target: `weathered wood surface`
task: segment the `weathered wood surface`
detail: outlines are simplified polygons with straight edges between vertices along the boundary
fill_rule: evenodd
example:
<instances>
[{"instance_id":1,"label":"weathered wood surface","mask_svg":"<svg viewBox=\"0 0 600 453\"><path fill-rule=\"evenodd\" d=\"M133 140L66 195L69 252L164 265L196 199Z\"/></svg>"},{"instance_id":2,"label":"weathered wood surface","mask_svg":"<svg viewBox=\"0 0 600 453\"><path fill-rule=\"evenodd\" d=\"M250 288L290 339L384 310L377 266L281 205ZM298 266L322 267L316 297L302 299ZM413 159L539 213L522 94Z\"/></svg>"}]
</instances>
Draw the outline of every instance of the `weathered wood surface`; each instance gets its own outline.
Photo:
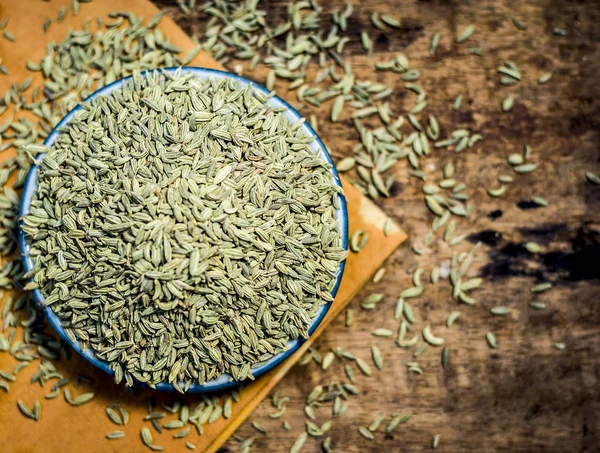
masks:
<instances>
[{"instance_id":1,"label":"weathered wood surface","mask_svg":"<svg viewBox=\"0 0 600 453\"><path fill-rule=\"evenodd\" d=\"M447 150L435 151L424 166L439 182L443 166L451 160L457 168L456 178L467 183L474 214L457 225L461 231L472 232L471 242L481 239L485 243L469 274L487 279L476 295L478 306L459 306L450 297L448 283L429 288L414 304L419 327L426 321L445 337L452 356L445 371L439 365L439 350L430 347L418 361L425 372L420 376L407 372L405 363L413 359L409 351L397 349L392 339L373 338L370 331L379 326L397 328L391 312L399 292L411 284L407 269L417 263L428 271L452 254L441 240L420 258L412 253L408 242L389 260L387 274L379 284L370 284L353 303L358 321L347 329L340 315L316 343L320 352L341 345L367 360L372 343L381 347L386 361L384 371L357 380L362 395L350 399L346 415L336 420L330 433L336 452L384 451L412 452L428 450L432 434L441 434L440 452L597 452L600 448L600 366L599 351L600 295L600 188L585 181L585 171L600 172L600 26L599 2L545 1L373 1L357 2L349 27L351 40L344 53L358 77L386 82L398 89L393 101L394 112L405 112L413 101L395 74L374 74L373 65L402 51L423 74L422 83L430 100L427 110L440 120L443 137L459 126L480 132L485 138L481 145L457 155ZM250 418L270 429L270 435L257 434L247 422L238 432L242 437L255 436L253 451L286 452L304 426L303 400L314 385L344 379L341 362L337 362L324 374L315 363L295 369L276 387L291 400L286 418L293 427L288 433L266 415L273 410L265 400ZM423 238L433 218L424 205L419 182L409 177L406 163L396 166L398 181L392 198L376 202L408 232L412 242ZM530 145L539 168L530 175L520 176L501 200L488 197L486 187L497 187L496 178L499 173L512 174L505 158L512 152L521 152L524 142ZM302 112L318 114L323 139L337 155L350 155L357 138L347 115L336 124L328 123L328 108L306 108ZM410 411L414 417L391 437L379 432L371 443L360 436L356 427L367 424L374 415ZM184 16L172 2L158 1L187 33L200 35L206 18L201 15ZM518 63L524 80L514 87L500 87L495 68L508 58ZM371 27L368 19L372 10L402 18L402 29L379 32ZM547 303L546 311L537 312L527 308L532 284L545 280L552 281L555 289L536 298ZM370 292L384 292L386 301L375 312L360 312L358 302ZM261 2L271 24L284 18L287 0ZM368 30L375 43L375 56L367 59L358 42L361 29ZM488 310L495 305L510 305L513 314L506 318L492 318ZM471 22L477 29L467 43L459 46L453 40ZM449 332L442 324L449 310L461 310L462 316ZM432 33L441 31L441 43L434 58L426 53ZM510 113L501 113L500 103L508 93L515 95L515 105ZM544 249L534 257L521 248L525 241L537 241ZM500 342L497 350L488 350L483 335L492 330ZM527 201L533 195L543 195L551 205L535 209ZM323 1L325 13L344 6L342 0ZM302 452L320 452L318 440L308 439ZM261 67L246 75L264 83L267 70ZM538 85L537 78L546 71L554 71L554 77L547 85ZM324 422L330 415L330 405L317 410L318 422ZM459 93L464 99L461 111L451 111L452 101ZM528 31L518 31L512 23L514 17L527 24ZM481 47L483 57L468 55L468 47ZM566 29L567 37L552 35L554 27ZM553 349L554 342L565 342L566 351ZM236 451L238 443L231 441L225 451ZM281 93L293 101L293 93Z\"/></svg>"}]
</instances>

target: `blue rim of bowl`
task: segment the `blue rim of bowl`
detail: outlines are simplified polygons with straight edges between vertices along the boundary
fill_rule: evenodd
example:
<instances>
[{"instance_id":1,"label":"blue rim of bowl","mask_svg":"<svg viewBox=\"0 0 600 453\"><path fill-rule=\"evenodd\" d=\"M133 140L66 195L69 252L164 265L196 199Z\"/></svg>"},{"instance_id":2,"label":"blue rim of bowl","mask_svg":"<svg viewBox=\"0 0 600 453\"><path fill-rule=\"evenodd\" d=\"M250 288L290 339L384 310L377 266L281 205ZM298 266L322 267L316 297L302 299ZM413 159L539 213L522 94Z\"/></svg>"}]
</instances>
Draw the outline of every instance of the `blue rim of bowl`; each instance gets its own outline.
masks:
<instances>
[{"instance_id":1,"label":"blue rim of bowl","mask_svg":"<svg viewBox=\"0 0 600 453\"><path fill-rule=\"evenodd\" d=\"M79 342L72 342L67 336L58 317L49 306L44 306L44 297L39 289L34 289L32 293L37 306L44 311L46 318L60 338L94 366L114 377L114 373L109 367L107 362L96 357L91 346L83 351ZM37 179L38 167L37 162L32 165L24 183L19 214L19 243L25 272L29 272L33 267L25 234L22 228L22 218L29 211L32 198L37 188ZM183 73L192 72L202 78L216 77L234 79L244 86L248 85L267 96L271 92L264 87L246 78L220 70L191 66L160 68L142 71L142 74L156 71L172 73L180 69ZM307 339L299 338L288 342L286 350L279 353L251 369L252 376L256 378L276 367L300 348ZM186 393L201 393L218 391L238 386L247 381L234 381L229 374L223 374L218 377L203 384L195 384L190 386ZM305 121L302 127L306 135L314 137L310 147L331 165L332 178L335 184L342 187L339 175L325 145L311 126ZM338 225L342 239L342 248L348 250L348 215L345 197L342 193L337 196L341 206L337 211ZM55 126L44 142L48 148L54 143L62 129L82 107L78 104ZM286 111L282 112L292 124L304 117L279 96L274 96L266 102L286 107ZM106 85L85 98L83 102L87 102L99 96L108 95L132 77L128 76ZM324 319L332 303L332 301L320 307L308 330L310 336ZM345 268L345 259L339 265L335 284L331 292L332 298L336 296ZM155 385L156 390L171 392L177 391L172 384L163 382ZM145 388L149 386L134 379L135 386Z\"/></svg>"}]
</instances>

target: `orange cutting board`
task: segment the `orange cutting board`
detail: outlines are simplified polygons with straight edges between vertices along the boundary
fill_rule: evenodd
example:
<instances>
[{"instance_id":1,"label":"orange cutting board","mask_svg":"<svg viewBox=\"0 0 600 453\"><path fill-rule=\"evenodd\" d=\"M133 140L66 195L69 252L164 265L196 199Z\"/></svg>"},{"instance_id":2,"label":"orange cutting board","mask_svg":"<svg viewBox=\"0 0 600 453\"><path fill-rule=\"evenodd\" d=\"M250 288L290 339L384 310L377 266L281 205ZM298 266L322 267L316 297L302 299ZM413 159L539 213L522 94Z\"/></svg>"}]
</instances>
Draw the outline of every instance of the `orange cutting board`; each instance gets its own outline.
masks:
<instances>
[{"instance_id":1,"label":"orange cutting board","mask_svg":"<svg viewBox=\"0 0 600 453\"><path fill-rule=\"evenodd\" d=\"M10 382L10 390L7 394L0 389L0 449L1 453L99 451L106 452L145 451L139 437L141 427L149 423L142 420L147 411L147 398L153 396L159 401L171 401L176 398L193 407L201 398L197 395L156 394L148 390L134 394L114 384L108 376L97 370L79 356L75 355L69 360L56 361L57 369L66 377L72 380L69 385L74 395L93 390L97 395L90 403L77 407L71 407L59 397L51 400L44 399L54 381L50 381L43 387L28 382L40 363L36 360L18 374L16 382ZM189 436L182 440L172 439L173 431L165 431L160 435L154 432L154 443L165 446L168 451L185 451L185 442L189 441L196 446L196 451L216 452L258 404L291 368L336 315L341 311L384 261L407 237L395 223L387 237L381 232L387 216L342 178L348 205L350 233L360 228L369 234L369 241L359 255L353 253L349 256L340 289L326 317L313 335L296 353L275 369L241 389L239 402L235 402L230 419L221 418L212 424L205 424L203 434L199 436L194 427ZM52 40L60 43L69 29L80 29L86 19L101 16L104 20L110 11L129 11L148 20L159 12L148 0L99 0L80 4L80 14L75 18L70 11L71 1L0 0L0 17L9 16L9 21L6 29L15 35L14 43L0 38L0 57L10 73L5 76L0 75L0 96L15 82L20 83L27 77L34 75L34 84L41 83L41 75L25 70L25 60L37 62L45 55L46 44ZM194 47L194 42L173 22L165 16L159 27L172 43L182 48L184 54ZM119 403L129 410L131 420L127 426L121 427L112 424L103 411L111 403ZM30 408L37 399L42 403L42 416L38 422L22 417L16 406L17 399L22 399ZM60 24L53 22L47 34L42 31L43 22L50 17L55 19L61 6L70 7L66 19ZM201 53L192 61L191 65L222 69L221 65L205 53ZM18 362L9 354L0 352L0 370L11 372ZM105 434L118 428L126 432L126 438L110 441L105 439ZM83 383L75 387L73 382L79 374L92 378L93 384ZM13 157L12 149L0 154L0 160ZM0 119L1 123L14 113L9 109ZM22 330L18 329L15 341L22 339ZM21 319L27 318L27 314L22 312Z\"/></svg>"}]
</instances>

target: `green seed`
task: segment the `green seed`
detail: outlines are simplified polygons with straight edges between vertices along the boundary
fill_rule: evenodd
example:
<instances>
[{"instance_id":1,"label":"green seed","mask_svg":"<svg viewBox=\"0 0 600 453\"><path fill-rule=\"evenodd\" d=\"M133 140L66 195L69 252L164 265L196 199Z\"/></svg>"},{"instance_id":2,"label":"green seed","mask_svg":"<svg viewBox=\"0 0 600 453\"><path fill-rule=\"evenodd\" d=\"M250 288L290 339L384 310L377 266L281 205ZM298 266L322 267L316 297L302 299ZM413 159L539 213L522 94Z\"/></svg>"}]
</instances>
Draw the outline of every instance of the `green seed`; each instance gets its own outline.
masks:
<instances>
[{"instance_id":1,"label":"green seed","mask_svg":"<svg viewBox=\"0 0 600 453\"><path fill-rule=\"evenodd\" d=\"M453 110L459 110L462 104L462 96L460 95L458 95L455 99L453 103Z\"/></svg>"},{"instance_id":2,"label":"green seed","mask_svg":"<svg viewBox=\"0 0 600 453\"><path fill-rule=\"evenodd\" d=\"M440 440L440 436L439 434L435 434L432 439L431 444L431 448L436 450L439 445Z\"/></svg>"},{"instance_id":3,"label":"green seed","mask_svg":"<svg viewBox=\"0 0 600 453\"><path fill-rule=\"evenodd\" d=\"M512 86L520 82L519 81L519 80L506 76L504 76L500 78L499 83L504 86Z\"/></svg>"},{"instance_id":4,"label":"green seed","mask_svg":"<svg viewBox=\"0 0 600 453\"><path fill-rule=\"evenodd\" d=\"M540 253L541 252L541 248L537 243L533 242L527 242L525 245L526 250L531 253L534 254Z\"/></svg>"},{"instance_id":5,"label":"green seed","mask_svg":"<svg viewBox=\"0 0 600 453\"><path fill-rule=\"evenodd\" d=\"M327 370L332 363L335 358L335 356L332 352L328 352L323 358L322 363L321 365L323 370Z\"/></svg>"},{"instance_id":6,"label":"green seed","mask_svg":"<svg viewBox=\"0 0 600 453\"><path fill-rule=\"evenodd\" d=\"M460 289L461 287L461 291L469 291L479 287L483 281L481 278L474 278L465 282L461 282Z\"/></svg>"},{"instance_id":7,"label":"green seed","mask_svg":"<svg viewBox=\"0 0 600 453\"><path fill-rule=\"evenodd\" d=\"M418 70L412 69L411 69L401 76L401 80L409 82L413 82L419 80L420 76L420 72ZM420 130L417 126L415 129ZM410 122L410 118L409 116L409 120Z\"/></svg>"},{"instance_id":8,"label":"green seed","mask_svg":"<svg viewBox=\"0 0 600 453\"><path fill-rule=\"evenodd\" d=\"M107 414L107 415L112 422L118 425L122 425L123 423L119 415L111 407L107 407L105 410Z\"/></svg>"},{"instance_id":9,"label":"green seed","mask_svg":"<svg viewBox=\"0 0 600 453\"><path fill-rule=\"evenodd\" d=\"M388 191L384 181L379 173L375 168L371 173L371 178L374 186L378 192L386 196L387 198L390 195Z\"/></svg>"},{"instance_id":10,"label":"green seed","mask_svg":"<svg viewBox=\"0 0 600 453\"><path fill-rule=\"evenodd\" d=\"M549 282L545 282L533 286L531 289L532 294L533 293L539 293L544 292L552 288L552 284Z\"/></svg>"},{"instance_id":11,"label":"green seed","mask_svg":"<svg viewBox=\"0 0 600 453\"><path fill-rule=\"evenodd\" d=\"M513 166L519 165L523 164L524 160L523 156L520 154L515 153L508 156L508 163Z\"/></svg>"},{"instance_id":12,"label":"green seed","mask_svg":"<svg viewBox=\"0 0 600 453\"><path fill-rule=\"evenodd\" d=\"M537 168L537 164L529 163L531 164L526 164L520 165L513 167L513 170L517 173L521 174L525 174L530 173Z\"/></svg>"},{"instance_id":13,"label":"green seed","mask_svg":"<svg viewBox=\"0 0 600 453\"><path fill-rule=\"evenodd\" d=\"M406 299L418 297L424 292L424 288L421 286L417 287L416 285L415 287L409 288L401 292L400 295L401 298Z\"/></svg>"},{"instance_id":14,"label":"green seed","mask_svg":"<svg viewBox=\"0 0 600 453\"><path fill-rule=\"evenodd\" d=\"M339 172L346 172L350 170L355 166L356 162L354 158L349 157L343 159L339 161L336 167Z\"/></svg>"},{"instance_id":15,"label":"green seed","mask_svg":"<svg viewBox=\"0 0 600 453\"><path fill-rule=\"evenodd\" d=\"M375 12L373 12L370 17L372 23L374 27L380 30L384 30L385 29L385 25L381 22L379 14Z\"/></svg>"},{"instance_id":16,"label":"green seed","mask_svg":"<svg viewBox=\"0 0 600 453\"><path fill-rule=\"evenodd\" d=\"M525 24L518 20L513 18L512 21L516 28L522 31L526 31L527 30L527 26Z\"/></svg>"},{"instance_id":17,"label":"green seed","mask_svg":"<svg viewBox=\"0 0 600 453\"><path fill-rule=\"evenodd\" d=\"M344 368L344 370L345 374L350 381L350 382L354 382L354 377L355 377L353 369L349 365L345 365Z\"/></svg>"},{"instance_id":18,"label":"green seed","mask_svg":"<svg viewBox=\"0 0 600 453\"><path fill-rule=\"evenodd\" d=\"M498 72L519 81L521 80L521 75L517 68L511 67L501 66L497 68Z\"/></svg>"},{"instance_id":19,"label":"green seed","mask_svg":"<svg viewBox=\"0 0 600 453\"><path fill-rule=\"evenodd\" d=\"M586 177L590 183L597 185L600 185L600 176L591 172L587 172L586 175Z\"/></svg>"},{"instance_id":20,"label":"green seed","mask_svg":"<svg viewBox=\"0 0 600 453\"><path fill-rule=\"evenodd\" d=\"M385 430L385 434L390 434L394 432L399 425L408 422L412 416L412 415L409 411L409 413L394 416L387 426Z\"/></svg>"},{"instance_id":21,"label":"green seed","mask_svg":"<svg viewBox=\"0 0 600 453\"><path fill-rule=\"evenodd\" d=\"M359 229L352 234L350 238L350 248L352 252L358 253L364 246L368 240L368 235L364 231Z\"/></svg>"},{"instance_id":22,"label":"green seed","mask_svg":"<svg viewBox=\"0 0 600 453\"><path fill-rule=\"evenodd\" d=\"M252 422L251 425L255 430L263 434L267 434L268 432L268 430L263 427L258 423L256 422Z\"/></svg>"},{"instance_id":23,"label":"green seed","mask_svg":"<svg viewBox=\"0 0 600 453\"><path fill-rule=\"evenodd\" d=\"M434 336L429 325L427 325L423 328L422 333L423 339L429 344L433 346L440 346L444 344L444 339L439 337Z\"/></svg>"},{"instance_id":24,"label":"green seed","mask_svg":"<svg viewBox=\"0 0 600 453\"><path fill-rule=\"evenodd\" d=\"M531 201L535 204L539 206L545 207L548 206L548 202L543 198L539 196L532 196L531 199Z\"/></svg>"},{"instance_id":25,"label":"green seed","mask_svg":"<svg viewBox=\"0 0 600 453\"><path fill-rule=\"evenodd\" d=\"M511 110L513 106L514 102L514 98L513 96L509 96L505 98L502 103L502 110L505 112L507 112Z\"/></svg>"},{"instance_id":26,"label":"green seed","mask_svg":"<svg viewBox=\"0 0 600 453\"><path fill-rule=\"evenodd\" d=\"M364 361L361 359L357 357L355 361L360 371L365 375L370 376L372 373L370 366Z\"/></svg>"},{"instance_id":27,"label":"green seed","mask_svg":"<svg viewBox=\"0 0 600 453\"><path fill-rule=\"evenodd\" d=\"M399 297L396 304L394 314L394 319L398 319L402 316L404 305L404 299L401 297Z\"/></svg>"},{"instance_id":28,"label":"green seed","mask_svg":"<svg viewBox=\"0 0 600 453\"><path fill-rule=\"evenodd\" d=\"M73 400L72 405L74 406L78 406L86 403L90 401L95 397L95 393L91 392L87 393L85 393L78 396Z\"/></svg>"},{"instance_id":29,"label":"green seed","mask_svg":"<svg viewBox=\"0 0 600 453\"><path fill-rule=\"evenodd\" d=\"M403 313L405 318L408 323L413 324L415 321L414 315L411 307L408 302L404 302L403 307Z\"/></svg>"},{"instance_id":30,"label":"green seed","mask_svg":"<svg viewBox=\"0 0 600 453\"><path fill-rule=\"evenodd\" d=\"M400 21L393 18L389 16L382 14L380 17L383 22L387 25L392 27L399 28L401 25Z\"/></svg>"},{"instance_id":31,"label":"green seed","mask_svg":"<svg viewBox=\"0 0 600 453\"><path fill-rule=\"evenodd\" d=\"M383 228L383 232L386 237L390 235L392 229L393 223L392 225L392 220L391 218L387 218L384 224Z\"/></svg>"},{"instance_id":32,"label":"green seed","mask_svg":"<svg viewBox=\"0 0 600 453\"><path fill-rule=\"evenodd\" d=\"M422 287L421 276L423 274L424 270L419 268L414 271L412 278L413 285L416 287Z\"/></svg>"},{"instance_id":33,"label":"green seed","mask_svg":"<svg viewBox=\"0 0 600 453\"><path fill-rule=\"evenodd\" d=\"M386 270L385 268L380 268L374 275L373 280L372 278L373 283L379 283L383 278L385 274Z\"/></svg>"},{"instance_id":34,"label":"green seed","mask_svg":"<svg viewBox=\"0 0 600 453\"><path fill-rule=\"evenodd\" d=\"M31 419L35 420L35 416L33 412L27 406L27 405L20 400L17 400L17 404L18 408L23 415Z\"/></svg>"},{"instance_id":35,"label":"green seed","mask_svg":"<svg viewBox=\"0 0 600 453\"><path fill-rule=\"evenodd\" d=\"M373 440L375 437L371 431L370 431L366 428L362 426L361 425L358 429L359 433L365 438L369 440Z\"/></svg>"},{"instance_id":36,"label":"green seed","mask_svg":"<svg viewBox=\"0 0 600 453\"><path fill-rule=\"evenodd\" d=\"M474 299L468 296L467 295L467 294L461 291L460 291L457 296L460 301L461 302L467 305L473 305L477 302Z\"/></svg>"},{"instance_id":37,"label":"green seed","mask_svg":"<svg viewBox=\"0 0 600 453\"><path fill-rule=\"evenodd\" d=\"M534 309L537 310L543 310L546 308L546 304L542 302L534 301L530 301L528 304L529 307Z\"/></svg>"},{"instance_id":38,"label":"green seed","mask_svg":"<svg viewBox=\"0 0 600 453\"><path fill-rule=\"evenodd\" d=\"M354 314L353 309L349 308L346 310L345 317L345 325L346 327L350 327L353 323L354 317L353 318Z\"/></svg>"},{"instance_id":39,"label":"green seed","mask_svg":"<svg viewBox=\"0 0 600 453\"><path fill-rule=\"evenodd\" d=\"M390 329L384 328L376 328L372 333L372 335L379 337L391 337L393 333Z\"/></svg>"},{"instance_id":40,"label":"green seed","mask_svg":"<svg viewBox=\"0 0 600 453\"><path fill-rule=\"evenodd\" d=\"M538 79L538 83L540 84L544 84L550 81L553 75L553 73L551 72L546 72Z\"/></svg>"},{"instance_id":41,"label":"green seed","mask_svg":"<svg viewBox=\"0 0 600 453\"><path fill-rule=\"evenodd\" d=\"M451 220L446 227L444 231L443 238L444 242L449 242L451 239L455 230L456 222L455 220Z\"/></svg>"},{"instance_id":42,"label":"green seed","mask_svg":"<svg viewBox=\"0 0 600 453\"><path fill-rule=\"evenodd\" d=\"M418 357L424 353L427 349L428 348L428 344L427 343L423 343L420 345L414 350L413 355L414 357Z\"/></svg>"},{"instance_id":43,"label":"green seed","mask_svg":"<svg viewBox=\"0 0 600 453\"><path fill-rule=\"evenodd\" d=\"M449 179L453 177L455 172L454 165L451 163L453 162L450 162L446 164L443 170L443 176L445 179Z\"/></svg>"},{"instance_id":44,"label":"green seed","mask_svg":"<svg viewBox=\"0 0 600 453\"><path fill-rule=\"evenodd\" d=\"M459 244L463 241L468 237L468 234L463 234L456 236L449 241L448 244L451 247L453 247Z\"/></svg>"},{"instance_id":45,"label":"green seed","mask_svg":"<svg viewBox=\"0 0 600 453\"><path fill-rule=\"evenodd\" d=\"M438 282L440 274L440 268L438 267L434 267L436 268L433 268L430 274L430 281L432 284L436 284Z\"/></svg>"},{"instance_id":46,"label":"green seed","mask_svg":"<svg viewBox=\"0 0 600 453\"><path fill-rule=\"evenodd\" d=\"M455 41L460 44L466 41L473 33L475 29L474 25L468 25L462 32Z\"/></svg>"},{"instance_id":47,"label":"green seed","mask_svg":"<svg viewBox=\"0 0 600 453\"><path fill-rule=\"evenodd\" d=\"M457 311L452 311L448 316L446 320L446 327L449 328L450 328L455 321L459 318L461 313Z\"/></svg>"},{"instance_id":48,"label":"green seed","mask_svg":"<svg viewBox=\"0 0 600 453\"><path fill-rule=\"evenodd\" d=\"M446 348L445 347L442 351L441 356L441 363L444 368L447 366L449 359L449 350Z\"/></svg>"},{"instance_id":49,"label":"green seed","mask_svg":"<svg viewBox=\"0 0 600 453\"><path fill-rule=\"evenodd\" d=\"M446 212L444 208L440 205L436 198L432 196L427 196L426 195L425 200L427 206L431 211L431 212L440 217Z\"/></svg>"},{"instance_id":50,"label":"green seed","mask_svg":"<svg viewBox=\"0 0 600 453\"><path fill-rule=\"evenodd\" d=\"M123 431L113 431L106 434L106 438L110 440L120 439L125 437L125 432Z\"/></svg>"},{"instance_id":51,"label":"green seed","mask_svg":"<svg viewBox=\"0 0 600 453\"><path fill-rule=\"evenodd\" d=\"M496 306L490 309L491 314L498 316L504 316L508 314L509 314L510 310L508 307L502 306Z\"/></svg>"},{"instance_id":52,"label":"green seed","mask_svg":"<svg viewBox=\"0 0 600 453\"><path fill-rule=\"evenodd\" d=\"M378 369L382 369L383 367L383 359L381 353L381 352L377 346L373 345L371 348L371 350L373 362Z\"/></svg>"},{"instance_id":53,"label":"green seed","mask_svg":"<svg viewBox=\"0 0 600 453\"><path fill-rule=\"evenodd\" d=\"M344 97L345 96L341 95L336 97L332 106L331 113L331 121L335 122L338 121L344 106Z\"/></svg>"},{"instance_id":54,"label":"green seed","mask_svg":"<svg viewBox=\"0 0 600 453\"><path fill-rule=\"evenodd\" d=\"M497 348L497 342L496 338L494 334L490 332L488 332L487 334L486 332L485 338L488 345L491 349L493 349Z\"/></svg>"},{"instance_id":55,"label":"green seed","mask_svg":"<svg viewBox=\"0 0 600 453\"><path fill-rule=\"evenodd\" d=\"M429 48L429 54L433 56L439 44L440 38L440 33L436 31L432 36L432 37Z\"/></svg>"},{"instance_id":56,"label":"green seed","mask_svg":"<svg viewBox=\"0 0 600 453\"><path fill-rule=\"evenodd\" d=\"M443 179L439 184L440 188L444 189L448 189L453 187L456 185L456 181L452 179Z\"/></svg>"},{"instance_id":57,"label":"green seed","mask_svg":"<svg viewBox=\"0 0 600 453\"><path fill-rule=\"evenodd\" d=\"M370 55L372 54L373 48L373 43L369 36L367 32L363 31L361 33L361 44L364 50Z\"/></svg>"},{"instance_id":58,"label":"green seed","mask_svg":"<svg viewBox=\"0 0 600 453\"><path fill-rule=\"evenodd\" d=\"M39 401L35 401L33 408L34 420L38 422L41 417L41 403L40 405Z\"/></svg>"},{"instance_id":59,"label":"green seed","mask_svg":"<svg viewBox=\"0 0 600 453\"><path fill-rule=\"evenodd\" d=\"M383 299L383 295L378 293L376 293L368 296L364 299L361 305L362 308L367 309L371 309L375 307L377 303L378 303Z\"/></svg>"},{"instance_id":60,"label":"green seed","mask_svg":"<svg viewBox=\"0 0 600 453\"><path fill-rule=\"evenodd\" d=\"M427 194L428 195L434 195L440 192L440 188L438 186L431 184L425 184L422 188L423 193Z\"/></svg>"},{"instance_id":61,"label":"green seed","mask_svg":"<svg viewBox=\"0 0 600 453\"><path fill-rule=\"evenodd\" d=\"M149 447L153 444L153 440L152 435L150 431L147 427L143 426L141 429L140 435L144 444Z\"/></svg>"}]
</instances>

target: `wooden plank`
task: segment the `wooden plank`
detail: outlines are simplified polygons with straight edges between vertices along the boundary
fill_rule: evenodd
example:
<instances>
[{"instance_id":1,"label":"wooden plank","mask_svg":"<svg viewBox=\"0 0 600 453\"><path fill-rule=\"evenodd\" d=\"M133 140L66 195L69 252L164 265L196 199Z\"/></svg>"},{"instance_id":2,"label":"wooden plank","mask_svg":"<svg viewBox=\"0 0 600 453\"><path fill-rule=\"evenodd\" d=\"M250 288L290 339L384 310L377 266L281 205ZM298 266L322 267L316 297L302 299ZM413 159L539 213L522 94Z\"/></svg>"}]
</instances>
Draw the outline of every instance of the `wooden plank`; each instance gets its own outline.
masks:
<instances>
[{"instance_id":1,"label":"wooden plank","mask_svg":"<svg viewBox=\"0 0 600 453\"><path fill-rule=\"evenodd\" d=\"M0 396L0 439L11 439L3 444L2 451L11 452L37 451L56 452L89 450L106 452L137 451L141 449L139 433L146 410L146 399L152 395L160 401L168 401L172 396L147 391L130 394L122 387L114 385L104 374L99 372L78 356L73 356L70 360L57 362L57 369L72 380L80 373L93 378L94 387L84 384L73 391L78 394L92 389L98 394L91 403L77 408L69 407L62 399L45 401L43 395L49 392L50 383L44 388L29 385L28 381L36 370L36 365L31 365L20 373L8 394ZM232 418L207 425L201 437L194 433L184 440L172 440L170 433L160 435L154 433L155 443L174 449L182 449L184 441L189 440L201 451L214 452L244 420L277 382L286 374L301 355L367 281L383 262L407 236L395 223L390 235L386 238L381 231L386 217L380 209L364 197L350 184L343 180L348 206L351 231L361 228L369 234L369 242L359 255L353 254L348 258L345 274L337 296L328 314L313 336L289 359L276 369L242 389L240 402L234 405ZM62 24L51 24L48 34L43 34L42 25L47 17L55 17L61 5L70 5L69 1L40 2L36 0L14 2L3 0L0 4L0 16L7 15L10 19L7 29L15 35L15 43L0 39L0 54L10 73L8 77L0 77L0 90L6 90L13 81L20 81L33 74L25 70L25 60L38 61L45 53L45 44L50 40L61 41L68 29L81 27L86 17L106 16L107 12L124 9L123 3L116 0L105 0L82 4L79 17L71 17L70 13ZM192 41L166 16L159 27L184 53L193 47ZM111 424L104 413L104 407L115 402L123 404L131 414L131 424L122 428ZM33 421L22 419L16 407L17 398L24 400L31 408L34 400L41 400L43 408L42 420L32 425ZM125 9L148 19L159 11L146 0L129 0ZM191 64L220 69L220 65L202 52ZM120 428L127 432L126 439L112 442L104 439L104 433ZM0 369L12 370L17 363L9 354L0 354ZM199 400L199 396L189 395L182 399L192 406ZM40 83L41 77L34 73L34 83ZM2 157L11 158L11 151L7 151ZM57 419L63 428L58 430ZM79 435L73 435L75 429Z\"/></svg>"}]
</instances>

